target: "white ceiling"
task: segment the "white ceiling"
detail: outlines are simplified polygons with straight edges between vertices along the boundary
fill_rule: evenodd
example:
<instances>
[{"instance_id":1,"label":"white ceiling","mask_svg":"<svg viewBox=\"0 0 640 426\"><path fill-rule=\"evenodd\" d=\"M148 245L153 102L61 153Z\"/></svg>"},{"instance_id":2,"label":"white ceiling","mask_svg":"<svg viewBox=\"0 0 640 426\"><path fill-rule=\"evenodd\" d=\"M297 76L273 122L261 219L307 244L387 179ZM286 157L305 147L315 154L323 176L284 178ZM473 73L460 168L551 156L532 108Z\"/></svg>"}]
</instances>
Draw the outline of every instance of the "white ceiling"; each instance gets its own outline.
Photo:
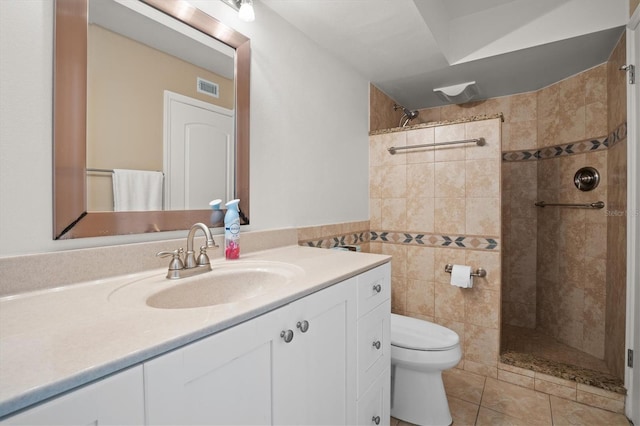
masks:
<instances>
[{"instance_id":1,"label":"white ceiling","mask_svg":"<svg viewBox=\"0 0 640 426\"><path fill-rule=\"evenodd\" d=\"M469 81L476 81L482 99L536 90L606 61L619 38L628 19L628 0L254 0L262 2L321 46L333 52L396 101L411 109L436 106L444 104L433 92L433 88L453 85Z\"/></svg>"}]
</instances>

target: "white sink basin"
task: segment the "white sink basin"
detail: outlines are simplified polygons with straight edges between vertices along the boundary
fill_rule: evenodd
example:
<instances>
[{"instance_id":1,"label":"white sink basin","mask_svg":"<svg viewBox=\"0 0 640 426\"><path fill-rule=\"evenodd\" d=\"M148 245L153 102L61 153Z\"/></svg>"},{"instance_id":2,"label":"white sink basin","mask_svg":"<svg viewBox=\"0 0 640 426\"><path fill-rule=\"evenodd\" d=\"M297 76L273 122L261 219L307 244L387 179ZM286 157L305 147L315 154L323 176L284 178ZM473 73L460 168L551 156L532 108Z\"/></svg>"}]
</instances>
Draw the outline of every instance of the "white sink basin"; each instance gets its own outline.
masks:
<instances>
[{"instance_id":1,"label":"white sink basin","mask_svg":"<svg viewBox=\"0 0 640 426\"><path fill-rule=\"evenodd\" d=\"M143 301L148 307L163 309L182 309L208 307L233 304L279 291L292 283L295 279L303 274L302 269L285 263L264 261L231 261L212 264L212 271L191 277L177 280L167 280L164 275L148 277L128 283L111 293L109 300L116 302L126 300L130 302L134 300Z\"/></svg>"}]
</instances>

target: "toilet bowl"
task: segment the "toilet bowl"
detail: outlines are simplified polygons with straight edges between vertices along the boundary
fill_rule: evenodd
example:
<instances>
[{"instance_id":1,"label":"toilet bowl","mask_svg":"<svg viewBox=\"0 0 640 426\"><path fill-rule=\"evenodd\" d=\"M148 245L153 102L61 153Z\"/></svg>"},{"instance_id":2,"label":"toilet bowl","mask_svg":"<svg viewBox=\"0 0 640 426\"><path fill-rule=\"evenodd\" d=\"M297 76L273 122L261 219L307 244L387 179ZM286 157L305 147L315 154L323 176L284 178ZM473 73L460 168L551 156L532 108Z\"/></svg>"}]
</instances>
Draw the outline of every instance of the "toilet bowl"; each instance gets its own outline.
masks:
<instances>
[{"instance_id":1,"label":"toilet bowl","mask_svg":"<svg viewBox=\"0 0 640 426\"><path fill-rule=\"evenodd\" d=\"M462 357L459 338L455 332L445 327L430 322L391 313L391 362L392 366L391 379L391 416L401 420L420 425L450 425L452 420L442 379L442 371L456 366Z\"/></svg>"}]
</instances>

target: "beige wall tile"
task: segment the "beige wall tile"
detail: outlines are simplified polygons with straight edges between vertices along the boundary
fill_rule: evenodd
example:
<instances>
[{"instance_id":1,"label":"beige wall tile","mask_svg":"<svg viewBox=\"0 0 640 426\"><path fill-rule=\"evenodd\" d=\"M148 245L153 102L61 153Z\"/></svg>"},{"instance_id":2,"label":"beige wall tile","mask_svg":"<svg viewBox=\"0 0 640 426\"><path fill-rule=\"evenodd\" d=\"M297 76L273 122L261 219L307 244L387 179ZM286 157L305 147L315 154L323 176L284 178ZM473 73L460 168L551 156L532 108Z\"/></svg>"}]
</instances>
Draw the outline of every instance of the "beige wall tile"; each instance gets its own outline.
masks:
<instances>
[{"instance_id":1,"label":"beige wall tile","mask_svg":"<svg viewBox=\"0 0 640 426\"><path fill-rule=\"evenodd\" d=\"M435 195L435 164L431 163L423 163L421 164L411 164L407 165L407 197L412 198L433 198Z\"/></svg>"},{"instance_id":2,"label":"beige wall tile","mask_svg":"<svg viewBox=\"0 0 640 426\"><path fill-rule=\"evenodd\" d=\"M415 246L409 246L407 249L407 278L431 281L435 281L435 253L438 248Z\"/></svg>"},{"instance_id":3,"label":"beige wall tile","mask_svg":"<svg viewBox=\"0 0 640 426\"><path fill-rule=\"evenodd\" d=\"M465 322L464 298L463 289L439 282L435 283L435 317L461 322Z\"/></svg>"},{"instance_id":4,"label":"beige wall tile","mask_svg":"<svg viewBox=\"0 0 640 426\"><path fill-rule=\"evenodd\" d=\"M466 193L465 188L465 161L447 161L435 163L434 175L435 191L435 197L443 198L447 197L452 198L464 198Z\"/></svg>"},{"instance_id":5,"label":"beige wall tile","mask_svg":"<svg viewBox=\"0 0 640 426\"><path fill-rule=\"evenodd\" d=\"M510 114L507 115L509 122L513 123L518 122L528 122L537 120L537 99L536 92L530 92L511 96L511 105Z\"/></svg>"},{"instance_id":6,"label":"beige wall tile","mask_svg":"<svg viewBox=\"0 0 640 426\"><path fill-rule=\"evenodd\" d=\"M434 233L434 198L410 198L407 199L407 226L406 230L411 232L428 233Z\"/></svg>"},{"instance_id":7,"label":"beige wall tile","mask_svg":"<svg viewBox=\"0 0 640 426\"><path fill-rule=\"evenodd\" d=\"M402 165L396 165L392 166L387 166L378 168L378 172L381 174L380 179L380 198L402 198L406 197L407 185L407 177L406 166Z\"/></svg>"},{"instance_id":8,"label":"beige wall tile","mask_svg":"<svg viewBox=\"0 0 640 426\"><path fill-rule=\"evenodd\" d=\"M461 235L465 234L466 224L466 202L465 198L436 198L434 201L434 229L436 233L440 233L443 235Z\"/></svg>"},{"instance_id":9,"label":"beige wall tile","mask_svg":"<svg viewBox=\"0 0 640 426\"><path fill-rule=\"evenodd\" d=\"M410 145L433 144L435 140L435 127L429 127L431 128L417 129L407 132L406 133L406 144ZM412 149L410 153L408 152L405 153L407 163L411 164L414 163L432 163L434 160L434 150L438 148L422 148Z\"/></svg>"},{"instance_id":10,"label":"beige wall tile","mask_svg":"<svg viewBox=\"0 0 640 426\"><path fill-rule=\"evenodd\" d=\"M502 146L501 141L501 127L500 119L493 119L489 120L485 120L465 123L465 135L467 139L482 138L485 140L485 145L479 146L472 144L466 145L465 152L465 159L469 160L480 159L500 159Z\"/></svg>"},{"instance_id":11,"label":"beige wall tile","mask_svg":"<svg viewBox=\"0 0 640 426\"><path fill-rule=\"evenodd\" d=\"M429 281L414 279L407 279L406 313L410 315L416 314L424 316L435 316L435 284L433 281Z\"/></svg>"},{"instance_id":12,"label":"beige wall tile","mask_svg":"<svg viewBox=\"0 0 640 426\"><path fill-rule=\"evenodd\" d=\"M474 282L474 288L468 289L463 294L465 298L465 323L490 328L499 329L500 323L500 293L498 292L478 288Z\"/></svg>"},{"instance_id":13,"label":"beige wall tile","mask_svg":"<svg viewBox=\"0 0 640 426\"><path fill-rule=\"evenodd\" d=\"M495 197L489 198L466 198L466 218L465 229L466 233L470 235L483 235L500 236L500 203L499 198Z\"/></svg>"},{"instance_id":14,"label":"beige wall tile","mask_svg":"<svg viewBox=\"0 0 640 426\"><path fill-rule=\"evenodd\" d=\"M501 258L500 253L491 251L465 250L465 260L464 264L471 266L474 270L478 268L484 268L487 274L484 278L474 277L474 286L486 290L490 290L496 292L500 292L501 288Z\"/></svg>"},{"instance_id":15,"label":"beige wall tile","mask_svg":"<svg viewBox=\"0 0 640 426\"><path fill-rule=\"evenodd\" d=\"M464 124L456 124L454 125L439 126L435 128L435 143L456 141L465 139L465 128ZM446 161L459 161L465 159L465 149L464 145L454 145L450 146L442 146L435 149L435 162Z\"/></svg>"},{"instance_id":16,"label":"beige wall tile","mask_svg":"<svg viewBox=\"0 0 640 426\"><path fill-rule=\"evenodd\" d=\"M497 165L495 159L481 159L479 160L468 160L464 162L465 174L465 183L464 187L465 191L466 198L475 197L500 197L500 188L499 165ZM447 163L439 163L436 165Z\"/></svg>"},{"instance_id":17,"label":"beige wall tile","mask_svg":"<svg viewBox=\"0 0 640 426\"><path fill-rule=\"evenodd\" d=\"M406 229L406 198L390 198L388 199L383 199L381 207L381 221L382 229L387 230L402 230Z\"/></svg>"},{"instance_id":18,"label":"beige wall tile","mask_svg":"<svg viewBox=\"0 0 640 426\"><path fill-rule=\"evenodd\" d=\"M499 330L495 329L478 326L466 323L465 328L465 338L463 352L466 361L470 361L475 362L489 366L497 370L497 361L499 353Z\"/></svg>"},{"instance_id":19,"label":"beige wall tile","mask_svg":"<svg viewBox=\"0 0 640 426\"><path fill-rule=\"evenodd\" d=\"M370 104L369 129L370 131L389 128L396 127L399 122L402 115L400 111L394 111L393 106L395 101L375 86L370 83L369 97L370 95Z\"/></svg>"},{"instance_id":20,"label":"beige wall tile","mask_svg":"<svg viewBox=\"0 0 640 426\"><path fill-rule=\"evenodd\" d=\"M530 121L513 122L508 124L509 126L508 130L503 126L503 132L507 134L508 145L503 144L503 150L506 151L529 150L534 149L537 145L537 120L528 120Z\"/></svg>"}]
</instances>

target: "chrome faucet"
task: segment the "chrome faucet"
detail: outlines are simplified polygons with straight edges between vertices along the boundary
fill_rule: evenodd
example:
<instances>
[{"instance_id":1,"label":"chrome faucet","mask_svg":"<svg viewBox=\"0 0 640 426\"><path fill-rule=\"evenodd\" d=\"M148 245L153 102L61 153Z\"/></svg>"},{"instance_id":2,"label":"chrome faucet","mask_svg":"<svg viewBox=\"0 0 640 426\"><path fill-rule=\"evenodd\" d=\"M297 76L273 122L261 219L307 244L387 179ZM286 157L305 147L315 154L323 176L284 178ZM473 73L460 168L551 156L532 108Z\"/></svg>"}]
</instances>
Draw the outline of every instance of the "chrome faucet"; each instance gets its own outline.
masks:
<instances>
[{"instance_id":1,"label":"chrome faucet","mask_svg":"<svg viewBox=\"0 0 640 426\"><path fill-rule=\"evenodd\" d=\"M196 223L191 228L187 237L187 251L183 262L182 257L182 253L184 252L182 248L172 251L162 251L157 253L156 256L163 257L172 256L167 275L167 279L177 279L195 275L206 272L211 270L210 262L205 249L212 247L218 247L214 240L209 228L204 223ZM206 238L206 244L200 247L200 252L196 260L195 252L193 248L195 235L198 229L202 230Z\"/></svg>"}]
</instances>

